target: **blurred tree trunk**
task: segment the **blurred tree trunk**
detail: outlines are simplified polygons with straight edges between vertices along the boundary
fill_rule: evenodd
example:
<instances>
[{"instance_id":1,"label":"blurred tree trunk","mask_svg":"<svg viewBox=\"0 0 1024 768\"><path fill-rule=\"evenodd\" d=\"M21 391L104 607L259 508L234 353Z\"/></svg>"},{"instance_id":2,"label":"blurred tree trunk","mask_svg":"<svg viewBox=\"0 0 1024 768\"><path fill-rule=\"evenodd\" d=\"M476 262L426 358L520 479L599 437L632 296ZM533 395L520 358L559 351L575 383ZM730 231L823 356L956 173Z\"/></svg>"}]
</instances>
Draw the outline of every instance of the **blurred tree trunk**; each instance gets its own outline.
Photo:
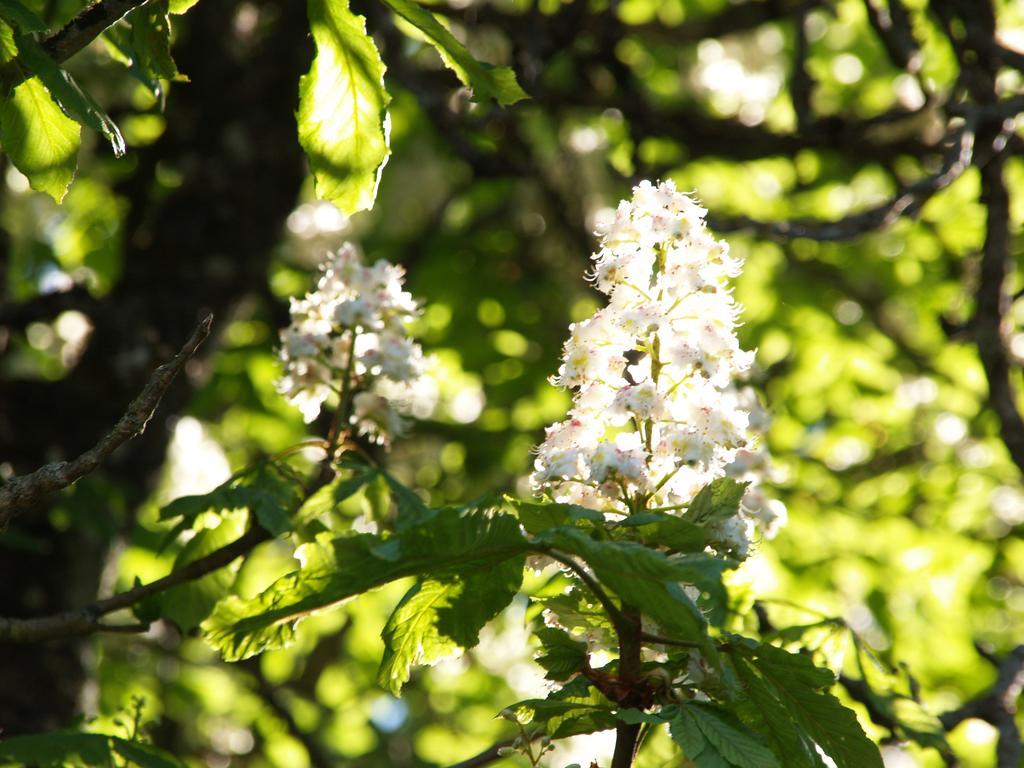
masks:
<instances>
[{"instance_id":1,"label":"blurred tree trunk","mask_svg":"<svg viewBox=\"0 0 1024 768\"><path fill-rule=\"evenodd\" d=\"M294 204L304 173L294 125L298 78L311 59L303 4L284 0L260 0L238 4L201 2L183 23L175 54L180 68L193 82L174 86L168 101L166 133L151 148L135 153L137 168L119 189L131 206L125 222L124 274L114 290L91 315L94 329L88 350L67 379L56 383L8 382L0 399L0 457L21 473L88 448L112 426L155 367L174 353L206 311L225 319L238 299L264 291L269 255ZM131 510L146 496L166 451L168 417L187 400L187 386L175 383L143 437L128 443L100 473L129 490L125 499L96 498L63 533L52 526L44 509L29 510L14 521L13 531L33 537L39 549L4 550L0 559L0 616L39 615L86 603L96 595L112 526L124 526L115 508ZM0 728L6 735L66 727L77 714L87 670L82 658L85 642L0 648ZM180 175L181 185L169 190L156 182L156 168Z\"/></svg>"}]
</instances>

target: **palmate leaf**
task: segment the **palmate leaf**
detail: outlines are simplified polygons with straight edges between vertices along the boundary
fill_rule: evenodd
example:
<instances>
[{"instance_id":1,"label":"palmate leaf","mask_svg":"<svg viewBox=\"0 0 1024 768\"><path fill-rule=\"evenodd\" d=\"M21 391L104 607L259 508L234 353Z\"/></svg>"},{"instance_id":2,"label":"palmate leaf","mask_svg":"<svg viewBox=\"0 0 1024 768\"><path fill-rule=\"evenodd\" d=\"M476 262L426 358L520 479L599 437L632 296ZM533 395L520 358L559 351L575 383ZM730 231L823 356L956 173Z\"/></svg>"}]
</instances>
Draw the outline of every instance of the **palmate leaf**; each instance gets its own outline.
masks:
<instances>
[{"instance_id":1,"label":"palmate leaf","mask_svg":"<svg viewBox=\"0 0 1024 768\"><path fill-rule=\"evenodd\" d=\"M443 509L428 523L390 537L366 534L319 541L300 547L298 554L303 564L301 569L281 578L262 594L250 600L231 596L223 600L203 626L206 639L229 660L242 659L270 648L282 647L293 638L295 625L301 618L338 603L350 597L402 577L429 575L439 579L464 578L476 572L492 568L527 551L528 544L521 534L517 520L509 515Z\"/></svg>"},{"instance_id":2,"label":"palmate leaf","mask_svg":"<svg viewBox=\"0 0 1024 768\"><path fill-rule=\"evenodd\" d=\"M302 491L297 481L272 462L265 462L242 475L234 477L206 494L182 496L170 502L161 509L160 520L182 519L171 533L170 538L193 524L198 516L207 512L221 512L239 509L249 509L262 526L276 536L293 529L290 512L299 506Z\"/></svg>"},{"instance_id":3,"label":"palmate leaf","mask_svg":"<svg viewBox=\"0 0 1024 768\"><path fill-rule=\"evenodd\" d=\"M587 644L573 639L567 632L551 627L541 627L535 631L535 635L540 641L542 645L542 653L536 658L536 662L547 672L545 677L549 680L562 681L569 679L572 675L579 672L587 661Z\"/></svg>"},{"instance_id":4,"label":"palmate leaf","mask_svg":"<svg viewBox=\"0 0 1024 768\"><path fill-rule=\"evenodd\" d=\"M72 764L111 768L124 762L115 758L125 758L141 768L185 768L185 763L151 745L104 734L69 732L53 732L0 739L0 765L31 765L43 768L60 767Z\"/></svg>"},{"instance_id":5,"label":"palmate leaf","mask_svg":"<svg viewBox=\"0 0 1024 768\"><path fill-rule=\"evenodd\" d=\"M210 613L218 602L228 594L234 581L235 572L228 567L217 569L201 578L188 581L156 595L136 608L136 615L140 620L149 621L159 617L171 620L185 633L200 624ZM243 532L243 527L239 522L224 518L216 528L201 530L187 543L175 559L173 571L179 570L189 563L205 556L239 538Z\"/></svg>"},{"instance_id":6,"label":"palmate leaf","mask_svg":"<svg viewBox=\"0 0 1024 768\"><path fill-rule=\"evenodd\" d=\"M557 528L545 532L537 539L555 548L582 558L590 567L601 583L614 592L626 603L640 610L672 634L694 641L707 640L705 617L677 582L685 580L690 574L674 567L668 556L638 543L618 541L599 541L591 538L581 530L570 528Z\"/></svg>"},{"instance_id":7,"label":"palmate leaf","mask_svg":"<svg viewBox=\"0 0 1024 768\"><path fill-rule=\"evenodd\" d=\"M459 649L477 645L480 630L512 601L521 584L524 564L522 555L500 563L495 568L461 577L421 579L412 587L392 613L382 635L385 645L385 651L378 674L378 682L397 696L403 684L409 680L411 666L418 664L432 664Z\"/></svg>"},{"instance_id":8,"label":"palmate leaf","mask_svg":"<svg viewBox=\"0 0 1024 768\"><path fill-rule=\"evenodd\" d=\"M605 730L615 727L617 706L583 678L578 678L550 694L547 698L525 700L511 706L520 722L543 726L550 737L559 738Z\"/></svg>"},{"instance_id":9,"label":"palmate leaf","mask_svg":"<svg viewBox=\"0 0 1024 768\"><path fill-rule=\"evenodd\" d=\"M846 708L829 691L835 680L831 672L814 666L809 658L768 645L739 642L729 646L734 669L752 706L746 713L754 725L769 738L777 755L785 760L786 768L823 768L825 764L818 752L819 747L840 768L883 768L878 747L866 736L853 711Z\"/></svg>"},{"instance_id":10,"label":"palmate leaf","mask_svg":"<svg viewBox=\"0 0 1024 768\"><path fill-rule=\"evenodd\" d=\"M502 106L508 106L528 97L516 80L513 70L508 67L496 67L479 61L431 13L413 0L381 0L398 15L417 28L438 52L444 62L457 76L464 85L472 90L474 100L480 102L492 99Z\"/></svg>"},{"instance_id":11,"label":"palmate leaf","mask_svg":"<svg viewBox=\"0 0 1024 768\"><path fill-rule=\"evenodd\" d=\"M308 17L317 52L311 70L300 81L300 98L297 116L299 138L313 172L317 196L330 201L348 215L372 207L382 169L389 155L389 119L385 110L390 100L383 81L385 68L375 44L366 32L364 18L350 12L347 0L308 0Z\"/></svg>"},{"instance_id":12,"label":"palmate leaf","mask_svg":"<svg viewBox=\"0 0 1024 768\"><path fill-rule=\"evenodd\" d=\"M738 482L729 478L718 478L707 485L695 496L686 511L684 517L686 521L702 525L708 525L731 518L738 512L741 499L749 483L745 482Z\"/></svg>"}]
</instances>

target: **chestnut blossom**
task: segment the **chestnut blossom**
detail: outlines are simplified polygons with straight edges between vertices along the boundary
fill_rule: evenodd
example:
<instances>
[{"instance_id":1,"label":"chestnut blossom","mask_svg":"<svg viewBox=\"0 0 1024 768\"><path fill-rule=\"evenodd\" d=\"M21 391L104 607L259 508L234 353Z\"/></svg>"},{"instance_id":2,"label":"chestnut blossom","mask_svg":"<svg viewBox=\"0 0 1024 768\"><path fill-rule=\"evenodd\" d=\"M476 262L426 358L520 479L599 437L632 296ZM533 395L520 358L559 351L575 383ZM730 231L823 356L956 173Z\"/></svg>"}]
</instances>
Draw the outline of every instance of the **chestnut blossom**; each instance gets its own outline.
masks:
<instances>
[{"instance_id":1,"label":"chestnut blossom","mask_svg":"<svg viewBox=\"0 0 1024 768\"><path fill-rule=\"evenodd\" d=\"M322 265L316 291L291 302L291 325L281 332L280 356L286 371L277 384L278 391L300 409L307 424L315 420L327 399L347 397L351 421L361 433L384 445L403 430L402 414L408 412L422 381L425 363L421 347L408 337L406 326L420 311L416 302L403 286L404 269L381 259L367 266L355 246L347 242Z\"/></svg>"},{"instance_id":2,"label":"chestnut blossom","mask_svg":"<svg viewBox=\"0 0 1024 768\"><path fill-rule=\"evenodd\" d=\"M785 506L768 499L756 484L768 460L756 439L766 420L751 390L738 391L735 381L749 371L754 354L740 348L736 333L740 309L733 299L729 281L740 273L742 262L707 231L704 209L669 180L656 186L646 181L634 188L632 201L621 201L612 223L602 231L590 278L609 299L590 319L572 324L554 384L573 390L573 406L566 419L547 428L545 440L537 449L532 485L560 502L574 503L608 513L629 514L646 509L684 510L698 491L714 479L727 476L750 483L738 515L719 524L710 537L717 552L744 558L756 523L765 535L772 535L785 518Z\"/></svg>"}]
</instances>

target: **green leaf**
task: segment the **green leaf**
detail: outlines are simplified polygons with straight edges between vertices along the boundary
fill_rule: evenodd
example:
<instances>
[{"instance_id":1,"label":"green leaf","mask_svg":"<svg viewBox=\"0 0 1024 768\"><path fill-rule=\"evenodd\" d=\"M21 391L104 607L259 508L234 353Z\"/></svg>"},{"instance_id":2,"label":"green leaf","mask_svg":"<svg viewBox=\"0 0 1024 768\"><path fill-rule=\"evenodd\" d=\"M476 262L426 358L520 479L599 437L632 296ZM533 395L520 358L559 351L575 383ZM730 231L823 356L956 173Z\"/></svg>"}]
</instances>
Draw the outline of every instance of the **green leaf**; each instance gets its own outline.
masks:
<instances>
[{"instance_id":1,"label":"green leaf","mask_svg":"<svg viewBox=\"0 0 1024 768\"><path fill-rule=\"evenodd\" d=\"M600 582L617 594L624 602L642 611L670 633L695 641L706 640L706 621L698 608L677 583L689 576L689 568L683 570L677 569L665 554L634 542L594 540L578 529L564 528L549 529L537 539L565 552L582 557L594 572Z\"/></svg>"},{"instance_id":2,"label":"green leaf","mask_svg":"<svg viewBox=\"0 0 1024 768\"><path fill-rule=\"evenodd\" d=\"M477 645L480 629L506 607L518 591L521 583L524 563L521 556L500 564L494 569L470 575L465 578L422 579L412 587L392 613L383 632L385 651L378 674L378 684L389 688L397 697L403 684L409 680L411 666L418 664L432 664L459 649Z\"/></svg>"},{"instance_id":3,"label":"green leaf","mask_svg":"<svg viewBox=\"0 0 1024 768\"><path fill-rule=\"evenodd\" d=\"M699 703L690 703L683 708L695 722L709 743L728 761L739 768L779 768L779 763L773 753L765 746L745 727L719 708Z\"/></svg>"},{"instance_id":4,"label":"green leaf","mask_svg":"<svg viewBox=\"0 0 1024 768\"><path fill-rule=\"evenodd\" d=\"M559 503L537 503L524 501L507 496L504 501L514 509L526 530L532 534L539 534L552 528L576 524L603 523L605 518L600 512L576 505Z\"/></svg>"},{"instance_id":5,"label":"green leaf","mask_svg":"<svg viewBox=\"0 0 1024 768\"><path fill-rule=\"evenodd\" d=\"M52 96L66 113L76 118L82 123L99 132L109 141L116 157L124 156L125 150L125 142L117 126L89 95L83 91L69 73L62 68L48 55L43 47L31 35L15 33L15 40L19 53L19 58L46 87Z\"/></svg>"},{"instance_id":6,"label":"green leaf","mask_svg":"<svg viewBox=\"0 0 1024 768\"><path fill-rule=\"evenodd\" d=\"M540 641L544 652L536 658L537 663L546 670L546 679L558 681L566 680L583 669L588 660L586 643L575 640L564 631L550 627L541 627L535 631L535 635Z\"/></svg>"},{"instance_id":7,"label":"green leaf","mask_svg":"<svg viewBox=\"0 0 1024 768\"><path fill-rule=\"evenodd\" d=\"M28 179L32 188L50 195L58 203L62 200L76 172L81 130L79 124L65 115L38 78L33 77L21 83L0 107L0 140L11 161Z\"/></svg>"},{"instance_id":8,"label":"green leaf","mask_svg":"<svg viewBox=\"0 0 1024 768\"><path fill-rule=\"evenodd\" d=\"M401 532L413 526L427 522L434 517L436 511L429 508L413 490L404 485L388 473L382 472L396 507L396 517L394 523L396 530Z\"/></svg>"},{"instance_id":9,"label":"green leaf","mask_svg":"<svg viewBox=\"0 0 1024 768\"><path fill-rule=\"evenodd\" d=\"M519 702L511 707L521 722L543 725L550 738L560 738L610 729L616 726L616 705L594 688L584 678L578 678L552 693L545 699L532 699Z\"/></svg>"},{"instance_id":10,"label":"green leaf","mask_svg":"<svg viewBox=\"0 0 1024 768\"><path fill-rule=\"evenodd\" d=\"M707 485L696 495L685 512L684 519L691 522L702 525L708 525L731 518L738 513L740 502L749 482L738 482L729 478L718 478Z\"/></svg>"},{"instance_id":11,"label":"green leaf","mask_svg":"<svg viewBox=\"0 0 1024 768\"><path fill-rule=\"evenodd\" d=\"M155 603L159 616L173 621L184 633L199 625L208 616L215 606L230 590L236 574L230 569L225 567L216 570L199 579L186 582L156 596ZM199 559L236 540L242 533L241 526L225 519L215 528L201 530L189 541L175 559L174 570L178 570L193 561Z\"/></svg>"},{"instance_id":12,"label":"green leaf","mask_svg":"<svg viewBox=\"0 0 1024 768\"><path fill-rule=\"evenodd\" d=\"M361 466L354 474L346 476L339 473L328 484L321 487L306 499L296 513L295 520L297 526L307 526L315 520L325 519L329 521L336 518L335 514L341 504L361 490L368 483L376 477L376 471Z\"/></svg>"},{"instance_id":13,"label":"green leaf","mask_svg":"<svg viewBox=\"0 0 1024 768\"><path fill-rule=\"evenodd\" d=\"M572 588L569 592L539 599L539 603L554 616L561 627L581 628L598 643L609 643L614 641L614 629L602 606L592 598L588 592L580 588Z\"/></svg>"},{"instance_id":14,"label":"green leaf","mask_svg":"<svg viewBox=\"0 0 1024 768\"><path fill-rule=\"evenodd\" d=\"M453 71L464 85L472 90L474 101L482 102L492 99L504 107L528 97L519 85L512 69L507 67L496 67L479 61L428 11L412 0L383 0L394 12L418 29L438 52L446 65Z\"/></svg>"},{"instance_id":15,"label":"green leaf","mask_svg":"<svg viewBox=\"0 0 1024 768\"><path fill-rule=\"evenodd\" d=\"M645 543L657 546L664 546L674 551L698 553L703 552L707 544L707 532L705 528L690 521L674 515L658 512L644 512L628 518L619 523L619 527L636 527Z\"/></svg>"},{"instance_id":16,"label":"green leaf","mask_svg":"<svg viewBox=\"0 0 1024 768\"><path fill-rule=\"evenodd\" d=\"M150 745L105 734L58 731L48 733L16 736L0 740L0 763L8 763L59 768L64 765L71 764L113 768L115 755L126 758L142 768L185 768L185 764L177 758Z\"/></svg>"},{"instance_id":17,"label":"green leaf","mask_svg":"<svg viewBox=\"0 0 1024 768\"><path fill-rule=\"evenodd\" d=\"M156 93L160 92L159 80L182 81L187 79L180 74L170 54L171 30L169 5L168 0L151 0L127 15L126 19L131 25L130 43L134 62L147 79L151 81L151 89Z\"/></svg>"},{"instance_id":18,"label":"green leaf","mask_svg":"<svg viewBox=\"0 0 1024 768\"><path fill-rule=\"evenodd\" d=\"M372 208L381 172L389 155L389 120L386 109L390 99L383 82L385 68L375 44L365 31L365 20L349 11L348 0L308 0L308 16L317 53L310 72L301 79L298 118L299 140L309 160L318 197L331 201L346 214Z\"/></svg>"},{"instance_id":19,"label":"green leaf","mask_svg":"<svg viewBox=\"0 0 1024 768\"><path fill-rule=\"evenodd\" d=\"M183 519L171 534L176 534L193 523L199 515L209 512L221 513L239 509L249 509L260 524L274 535L279 535L292 529L291 511L297 508L301 500L301 489L295 480L272 462L265 462L241 477L233 477L209 493L179 497L163 507L160 513L160 520Z\"/></svg>"},{"instance_id":20,"label":"green leaf","mask_svg":"<svg viewBox=\"0 0 1024 768\"><path fill-rule=\"evenodd\" d=\"M697 603L705 612L711 624L719 627L725 622L728 609L728 594L722 580L722 573L733 564L726 560L701 553L676 556L669 558L674 572L679 579L693 585L703 593Z\"/></svg>"},{"instance_id":21,"label":"green leaf","mask_svg":"<svg viewBox=\"0 0 1024 768\"><path fill-rule=\"evenodd\" d=\"M169 5L169 12L173 15L182 15L187 12L199 2L199 0L170 0Z\"/></svg>"},{"instance_id":22,"label":"green leaf","mask_svg":"<svg viewBox=\"0 0 1024 768\"><path fill-rule=\"evenodd\" d=\"M303 617L337 604L350 597L402 577L431 575L439 579L466 578L472 573L491 568L527 551L528 544L520 533L518 522L511 516L475 511L465 512L445 509L428 523L391 537L364 534L321 541L301 546L297 554L304 565L301 569L281 578L262 594L250 600L229 597L222 601L203 626L207 640L229 660L245 658L268 648L284 647L294 636L294 625Z\"/></svg>"},{"instance_id":23,"label":"green leaf","mask_svg":"<svg viewBox=\"0 0 1024 768\"><path fill-rule=\"evenodd\" d=\"M22 33L38 32L47 31L47 25L35 12L17 0L0 0L0 18L16 27Z\"/></svg>"},{"instance_id":24,"label":"green leaf","mask_svg":"<svg viewBox=\"0 0 1024 768\"><path fill-rule=\"evenodd\" d=\"M730 648L737 675L762 721L760 730L768 736L777 755L785 760L787 768L819 767L825 765L816 751L815 745L831 758L838 768L882 768L882 761L877 747L864 733L854 712L844 707L829 691L835 680L831 672L814 666L809 658L765 644L735 643Z\"/></svg>"},{"instance_id":25,"label":"green leaf","mask_svg":"<svg viewBox=\"0 0 1024 768\"><path fill-rule=\"evenodd\" d=\"M140 768L186 768L186 764L177 758L149 744L112 737L111 739L115 752Z\"/></svg>"}]
</instances>

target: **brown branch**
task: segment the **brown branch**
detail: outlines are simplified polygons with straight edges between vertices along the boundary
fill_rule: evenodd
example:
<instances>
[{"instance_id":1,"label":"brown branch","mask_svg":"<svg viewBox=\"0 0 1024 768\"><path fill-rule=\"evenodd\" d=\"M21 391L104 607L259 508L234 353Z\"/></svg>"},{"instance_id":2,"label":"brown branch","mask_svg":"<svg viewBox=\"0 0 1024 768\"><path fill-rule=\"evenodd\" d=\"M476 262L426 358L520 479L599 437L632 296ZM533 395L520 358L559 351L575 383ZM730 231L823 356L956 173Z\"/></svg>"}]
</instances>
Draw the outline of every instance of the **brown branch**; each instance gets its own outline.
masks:
<instances>
[{"instance_id":1,"label":"brown branch","mask_svg":"<svg viewBox=\"0 0 1024 768\"><path fill-rule=\"evenodd\" d=\"M951 731L966 719L975 718L983 720L994 726L999 733L996 754L998 768L1018 768L1024 758L1024 746L1015 719L1017 711L1017 702L1024 690L1024 645L1019 645L999 664L997 678L990 690L956 709L941 715L939 719L947 731Z\"/></svg>"},{"instance_id":2,"label":"brown branch","mask_svg":"<svg viewBox=\"0 0 1024 768\"><path fill-rule=\"evenodd\" d=\"M93 447L73 460L48 464L29 474L12 478L0 488L0 531L4 528L15 514L31 506L45 495L66 487L94 470L125 442L142 433L171 382L209 334L213 317L209 314L197 327L187 342L172 360L157 368L142 391L129 406L127 410L110 432Z\"/></svg>"},{"instance_id":3,"label":"brown branch","mask_svg":"<svg viewBox=\"0 0 1024 768\"><path fill-rule=\"evenodd\" d=\"M1014 463L1024 473L1024 423L1016 403L1016 393L1010 378L1011 369L1009 357L1004 342L1006 315L1009 305L1006 282L1010 261L1009 196L1003 176L1005 156L1000 153L981 169L981 199L986 211L986 232L980 268L980 279L976 295L976 310L972 322L975 341L989 387L989 403L999 418L1001 436Z\"/></svg>"},{"instance_id":4,"label":"brown branch","mask_svg":"<svg viewBox=\"0 0 1024 768\"><path fill-rule=\"evenodd\" d=\"M43 46L49 55L58 63L63 62L84 48L107 29L133 10L145 4L149 0L100 0L82 11L62 28L44 39Z\"/></svg>"},{"instance_id":5,"label":"brown branch","mask_svg":"<svg viewBox=\"0 0 1024 768\"><path fill-rule=\"evenodd\" d=\"M815 120L812 104L812 98L815 82L807 66L809 47L806 28L809 15L817 3L812 0L803 4L794 21L795 44L789 91L799 133L807 132Z\"/></svg>"},{"instance_id":6,"label":"brown branch","mask_svg":"<svg viewBox=\"0 0 1024 768\"><path fill-rule=\"evenodd\" d=\"M255 526L233 542L157 580L93 603L86 607L47 616L26 619L0 618L0 643L21 644L89 635L98 632L120 630L119 625L102 624L101 617L114 611L133 606L145 598L189 581L196 580L229 564L237 558L249 552L258 544L271 538L271 534L261 527ZM135 631L138 625L130 625Z\"/></svg>"},{"instance_id":7,"label":"brown branch","mask_svg":"<svg viewBox=\"0 0 1024 768\"><path fill-rule=\"evenodd\" d=\"M896 67L912 74L916 74L920 71L922 60L918 44L914 37L907 9L900 0L888 0L888 5L884 6L877 0L863 0L869 21L886 51L889 58Z\"/></svg>"},{"instance_id":8,"label":"brown branch","mask_svg":"<svg viewBox=\"0 0 1024 768\"><path fill-rule=\"evenodd\" d=\"M760 221L745 216L729 217L708 217L709 226L720 232L748 231L771 239L784 240L795 238L807 238L820 241L840 241L852 239L872 231L885 228L901 217L915 215L931 197L951 184L965 172L972 162L974 151L974 120L968 120L966 124L952 134L952 147L947 153L940 171L905 187L884 203L868 210L833 221L810 218L804 218L785 221Z\"/></svg>"}]
</instances>

